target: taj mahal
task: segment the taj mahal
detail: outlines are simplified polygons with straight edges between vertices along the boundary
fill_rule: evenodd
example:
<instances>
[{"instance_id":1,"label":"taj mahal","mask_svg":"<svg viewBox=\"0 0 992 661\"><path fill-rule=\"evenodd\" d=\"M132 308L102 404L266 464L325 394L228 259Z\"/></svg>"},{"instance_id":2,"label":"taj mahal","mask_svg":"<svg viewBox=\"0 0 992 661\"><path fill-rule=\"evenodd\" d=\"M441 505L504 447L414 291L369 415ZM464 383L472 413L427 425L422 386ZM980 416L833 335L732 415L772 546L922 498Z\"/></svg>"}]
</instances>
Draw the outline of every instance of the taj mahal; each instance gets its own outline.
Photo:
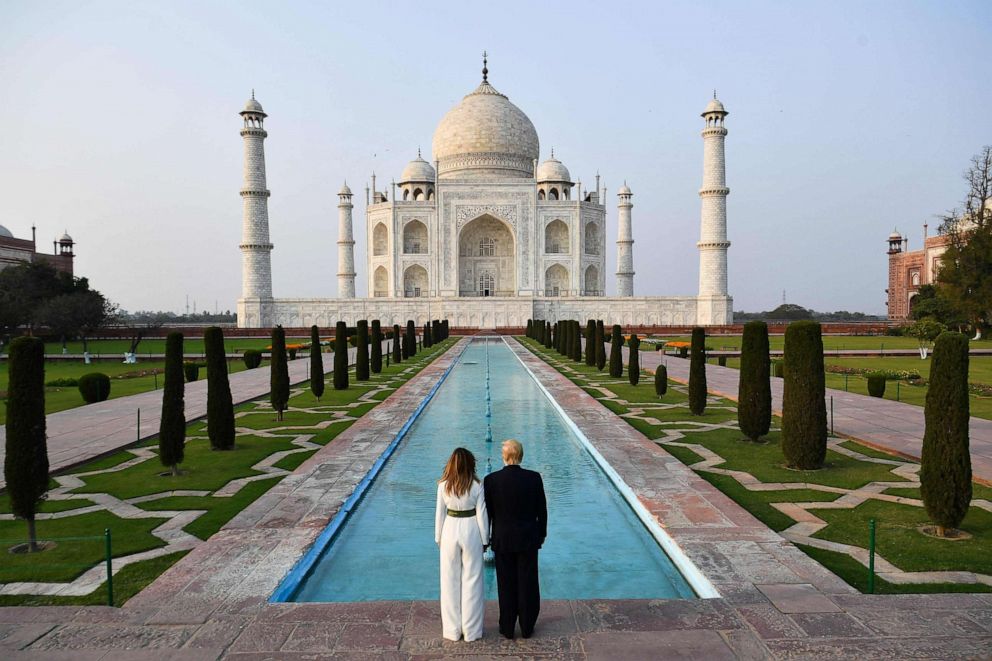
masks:
<instances>
[{"instance_id":1,"label":"taj mahal","mask_svg":"<svg viewBox=\"0 0 992 661\"><path fill-rule=\"evenodd\" d=\"M704 110L700 237L698 294L685 296L636 296L634 282L633 191L625 184L617 190L618 214L616 293L606 293L606 192L597 173L594 188L585 191L553 153L541 163L538 132L526 114L490 84L484 58L481 83L443 116L432 137L432 163L417 155L388 190L379 190L374 173L365 190L368 296L356 297L352 190L345 184L338 194L338 265L336 298L272 298L271 250L264 151L266 113L253 95L241 112L244 161L242 256L242 295L237 305L239 327L334 325L338 320L352 324L361 319L378 319L387 324L447 318L454 327L487 328L524 326L529 318L549 320L594 318L627 325L724 325L733 322L732 299L728 294L725 153L725 108L715 95Z\"/></svg>"}]
</instances>

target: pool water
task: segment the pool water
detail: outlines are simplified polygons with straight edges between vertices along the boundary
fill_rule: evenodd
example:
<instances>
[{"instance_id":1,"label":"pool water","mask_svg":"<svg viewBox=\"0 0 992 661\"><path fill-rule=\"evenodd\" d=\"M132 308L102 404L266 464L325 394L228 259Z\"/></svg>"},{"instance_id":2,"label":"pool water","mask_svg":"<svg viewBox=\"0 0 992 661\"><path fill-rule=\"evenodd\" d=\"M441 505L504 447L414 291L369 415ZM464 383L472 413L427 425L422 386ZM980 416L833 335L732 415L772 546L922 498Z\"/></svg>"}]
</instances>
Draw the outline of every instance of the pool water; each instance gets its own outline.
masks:
<instances>
[{"instance_id":1,"label":"pool water","mask_svg":"<svg viewBox=\"0 0 992 661\"><path fill-rule=\"evenodd\" d=\"M692 590L626 502L565 423L526 368L500 340L472 342L371 485L367 493L292 597L292 601L307 602L438 599L439 595L439 560L434 538L434 510L437 480L453 448L463 446L475 453L480 479L487 471L502 468L500 441L512 437L522 442L525 452L523 466L542 473L548 504L548 537L539 555L541 592L544 599L694 598ZM486 599L496 599L495 574L491 564L486 565ZM487 441L487 421L491 421L492 442Z\"/></svg>"}]
</instances>

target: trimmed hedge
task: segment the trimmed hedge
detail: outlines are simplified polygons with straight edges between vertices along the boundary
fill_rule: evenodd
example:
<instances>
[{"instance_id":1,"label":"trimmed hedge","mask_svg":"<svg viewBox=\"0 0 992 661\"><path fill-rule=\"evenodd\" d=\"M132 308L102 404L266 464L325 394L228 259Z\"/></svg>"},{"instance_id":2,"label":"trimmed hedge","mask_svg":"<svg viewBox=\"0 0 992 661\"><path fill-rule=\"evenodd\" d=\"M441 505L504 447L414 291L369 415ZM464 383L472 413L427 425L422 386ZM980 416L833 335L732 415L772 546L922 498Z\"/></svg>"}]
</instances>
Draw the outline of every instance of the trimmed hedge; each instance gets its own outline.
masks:
<instances>
[{"instance_id":1,"label":"trimmed hedge","mask_svg":"<svg viewBox=\"0 0 992 661\"><path fill-rule=\"evenodd\" d=\"M103 373L98 372L94 372L83 375L79 379L78 388L85 402L90 404L107 400L109 396L111 387L109 376Z\"/></svg>"},{"instance_id":2,"label":"trimmed hedge","mask_svg":"<svg viewBox=\"0 0 992 661\"><path fill-rule=\"evenodd\" d=\"M243 361L247 369L254 369L259 367L263 359L263 355L261 351L256 349L249 349L244 351L243 357Z\"/></svg>"},{"instance_id":3,"label":"trimmed hedge","mask_svg":"<svg viewBox=\"0 0 992 661\"><path fill-rule=\"evenodd\" d=\"M634 386L638 385L640 376L639 357L639 350L640 340L636 334L632 333L628 341L629 352L628 367L628 378L630 383Z\"/></svg>"},{"instance_id":4,"label":"trimmed hedge","mask_svg":"<svg viewBox=\"0 0 992 661\"><path fill-rule=\"evenodd\" d=\"M786 329L784 355L788 367L785 371L783 401L782 432L782 450L789 467L810 470L822 467L827 448L827 423L825 399L825 379L821 325L808 319L791 323Z\"/></svg>"},{"instance_id":5,"label":"trimmed hedge","mask_svg":"<svg viewBox=\"0 0 992 661\"><path fill-rule=\"evenodd\" d=\"M367 320L361 320L357 322L357 337L356 362L356 381L365 381L370 379L369 328Z\"/></svg>"},{"instance_id":6,"label":"trimmed hedge","mask_svg":"<svg viewBox=\"0 0 992 661\"><path fill-rule=\"evenodd\" d=\"M323 365L323 360L320 342L319 329L317 325L312 325L311 330L310 361L310 388L313 395L318 401L323 394L325 389L325 381Z\"/></svg>"},{"instance_id":7,"label":"trimmed hedge","mask_svg":"<svg viewBox=\"0 0 992 661\"><path fill-rule=\"evenodd\" d=\"M754 441L769 433L772 414L772 404L770 382L770 374L769 341L767 323L760 321L751 321L744 325L742 344L738 400L738 415L739 427L746 437Z\"/></svg>"},{"instance_id":8,"label":"trimmed hedge","mask_svg":"<svg viewBox=\"0 0 992 661\"><path fill-rule=\"evenodd\" d=\"M193 361L185 361L182 368L185 379L188 382L193 382L198 381L199 371L203 364Z\"/></svg>"},{"instance_id":9,"label":"trimmed hedge","mask_svg":"<svg viewBox=\"0 0 992 661\"><path fill-rule=\"evenodd\" d=\"M622 347L624 342L620 325L612 325L611 345L609 365L609 373L612 378L619 378L623 375Z\"/></svg>"},{"instance_id":10,"label":"trimmed hedge","mask_svg":"<svg viewBox=\"0 0 992 661\"><path fill-rule=\"evenodd\" d=\"M345 322L340 321L336 324L334 345L333 378L334 390L340 390L347 389L349 384L348 367L348 352L347 327Z\"/></svg>"},{"instance_id":11,"label":"trimmed hedge","mask_svg":"<svg viewBox=\"0 0 992 661\"><path fill-rule=\"evenodd\" d=\"M382 372L382 345L383 337L380 320L377 319L372 321L371 328L370 361L370 371L377 374Z\"/></svg>"},{"instance_id":12,"label":"trimmed hedge","mask_svg":"<svg viewBox=\"0 0 992 661\"><path fill-rule=\"evenodd\" d=\"M401 344L402 338L401 339L400 326L397 324L393 324L393 336L391 340L392 352L392 357L393 363L398 364L402 363L403 351Z\"/></svg>"},{"instance_id":13,"label":"trimmed hedge","mask_svg":"<svg viewBox=\"0 0 992 661\"><path fill-rule=\"evenodd\" d=\"M595 364L598 371L602 371L606 364L605 333L604 324L603 320L596 320L595 342L596 352Z\"/></svg>"},{"instance_id":14,"label":"trimmed hedge","mask_svg":"<svg viewBox=\"0 0 992 661\"><path fill-rule=\"evenodd\" d=\"M706 369L705 332L702 327L694 327L692 331L688 391L689 407L692 414L701 415L705 412L707 392Z\"/></svg>"},{"instance_id":15,"label":"trimmed hedge","mask_svg":"<svg viewBox=\"0 0 992 661\"><path fill-rule=\"evenodd\" d=\"M965 335L953 332L943 332L937 339L934 346L928 390L925 403L925 429L922 448L920 478L922 499L927 512L937 528L937 534L943 536L948 528L957 528L967 513L972 496L972 474L969 445L969 395L968 391L969 343Z\"/></svg>"},{"instance_id":16,"label":"trimmed hedge","mask_svg":"<svg viewBox=\"0 0 992 661\"><path fill-rule=\"evenodd\" d=\"M223 332L221 328L215 326L205 329L203 338L207 369L207 426L211 447L216 450L233 450L235 442L235 427L233 405L228 376L228 370Z\"/></svg>"},{"instance_id":17,"label":"trimmed hedge","mask_svg":"<svg viewBox=\"0 0 992 661\"><path fill-rule=\"evenodd\" d=\"M664 396L667 392L667 367L664 365L659 365L656 369L654 377L654 384L656 395L660 398Z\"/></svg>"},{"instance_id":18,"label":"trimmed hedge","mask_svg":"<svg viewBox=\"0 0 992 661\"><path fill-rule=\"evenodd\" d=\"M184 408L183 349L183 333L173 332L166 337L165 360L162 406L158 443L160 461L163 466L170 468L173 475L178 475L178 465L184 460L184 451L186 424Z\"/></svg>"},{"instance_id":19,"label":"trimmed hedge","mask_svg":"<svg viewBox=\"0 0 992 661\"><path fill-rule=\"evenodd\" d=\"M870 374L866 376L868 394L873 397L880 398L884 397L886 386L886 378L884 375Z\"/></svg>"}]
</instances>

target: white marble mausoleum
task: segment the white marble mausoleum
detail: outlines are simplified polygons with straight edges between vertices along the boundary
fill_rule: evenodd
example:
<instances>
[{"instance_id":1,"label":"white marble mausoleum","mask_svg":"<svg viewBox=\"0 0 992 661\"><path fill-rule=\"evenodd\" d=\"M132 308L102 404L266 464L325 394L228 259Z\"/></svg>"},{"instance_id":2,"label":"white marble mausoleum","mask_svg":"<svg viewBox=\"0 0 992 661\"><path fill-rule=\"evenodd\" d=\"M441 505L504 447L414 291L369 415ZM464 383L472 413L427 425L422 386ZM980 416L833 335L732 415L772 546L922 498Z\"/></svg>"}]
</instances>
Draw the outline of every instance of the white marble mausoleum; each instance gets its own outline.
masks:
<instances>
[{"instance_id":1,"label":"white marble mausoleum","mask_svg":"<svg viewBox=\"0 0 992 661\"><path fill-rule=\"evenodd\" d=\"M387 190L378 190L375 174L365 190L368 296L356 298L352 191L345 184L338 195L338 298L273 298L264 150L264 111L253 95L242 112L245 150L243 200L243 291L238 303L238 325L244 327L332 325L340 320L353 324L360 319L377 319L388 325L447 318L454 327L490 328L524 326L528 319L596 319L628 325L720 325L732 323L732 303L727 286L726 186L724 156L724 106L714 97L703 113L704 163L701 228L699 243L700 277L697 296L635 296L631 189L625 184L618 190L617 291L611 296L606 293L606 193L597 174L594 188L583 190L553 153L541 163L538 133L527 115L490 84L484 62L482 83L442 118L432 140L432 163L418 155Z\"/></svg>"}]
</instances>

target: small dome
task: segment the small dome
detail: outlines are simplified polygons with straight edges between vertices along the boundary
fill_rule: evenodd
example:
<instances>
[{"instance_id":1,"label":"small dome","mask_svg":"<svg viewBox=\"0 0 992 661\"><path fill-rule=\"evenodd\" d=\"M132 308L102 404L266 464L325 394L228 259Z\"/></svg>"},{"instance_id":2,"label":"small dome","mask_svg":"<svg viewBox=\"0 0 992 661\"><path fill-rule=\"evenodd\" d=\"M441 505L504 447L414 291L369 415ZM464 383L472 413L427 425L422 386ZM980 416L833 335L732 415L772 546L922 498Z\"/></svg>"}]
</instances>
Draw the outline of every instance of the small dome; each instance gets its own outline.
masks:
<instances>
[{"instance_id":1,"label":"small dome","mask_svg":"<svg viewBox=\"0 0 992 661\"><path fill-rule=\"evenodd\" d=\"M250 112L265 115L265 114L261 105L254 97L254 94L246 103L242 114Z\"/></svg>"},{"instance_id":2,"label":"small dome","mask_svg":"<svg viewBox=\"0 0 992 661\"><path fill-rule=\"evenodd\" d=\"M5 238L14 238L13 234L4 226L0 225L0 237Z\"/></svg>"},{"instance_id":3,"label":"small dome","mask_svg":"<svg viewBox=\"0 0 992 661\"><path fill-rule=\"evenodd\" d=\"M435 171L432 165L420 157L418 151L418 156L415 160L410 161L403 171L399 183L402 184L409 182L433 182L435 178Z\"/></svg>"},{"instance_id":4,"label":"small dome","mask_svg":"<svg viewBox=\"0 0 992 661\"><path fill-rule=\"evenodd\" d=\"M618 191L617 195L632 195L632 192L628 185L625 182Z\"/></svg>"},{"instance_id":5,"label":"small dome","mask_svg":"<svg viewBox=\"0 0 992 661\"><path fill-rule=\"evenodd\" d=\"M889 235L888 240L891 241L902 240L902 236L901 235L896 228L894 231Z\"/></svg>"},{"instance_id":6,"label":"small dome","mask_svg":"<svg viewBox=\"0 0 992 661\"><path fill-rule=\"evenodd\" d=\"M718 113L728 114L723 105L718 99L714 97L708 104L706 108L702 114L704 115L715 112Z\"/></svg>"},{"instance_id":7,"label":"small dome","mask_svg":"<svg viewBox=\"0 0 992 661\"><path fill-rule=\"evenodd\" d=\"M72 240L71 236L64 232L64 234L60 237L59 242L60 243L73 243L73 238Z\"/></svg>"},{"instance_id":8,"label":"small dome","mask_svg":"<svg viewBox=\"0 0 992 661\"><path fill-rule=\"evenodd\" d=\"M352 195L352 191L351 190L345 182L339 192L339 195Z\"/></svg>"},{"instance_id":9,"label":"small dome","mask_svg":"<svg viewBox=\"0 0 992 661\"><path fill-rule=\"evenodd\" d=\"M554 158L553 151L552 156L539 165L536 176L537 182L570 182L570 174L566 167L558 160Z\"/></svg>"}]
</instances>

